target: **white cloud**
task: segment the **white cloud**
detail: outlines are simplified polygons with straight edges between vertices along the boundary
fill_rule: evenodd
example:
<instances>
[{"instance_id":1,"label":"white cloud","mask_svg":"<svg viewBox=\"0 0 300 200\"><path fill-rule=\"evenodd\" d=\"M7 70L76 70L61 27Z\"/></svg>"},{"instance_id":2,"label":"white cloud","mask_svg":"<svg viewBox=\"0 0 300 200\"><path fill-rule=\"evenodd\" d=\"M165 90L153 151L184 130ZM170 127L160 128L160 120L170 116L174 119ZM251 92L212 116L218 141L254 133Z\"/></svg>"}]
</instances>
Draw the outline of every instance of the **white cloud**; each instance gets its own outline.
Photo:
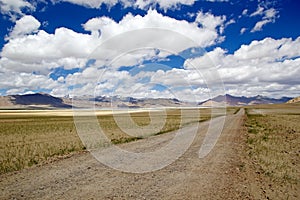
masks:
<instances>
[{"instance_id":1,"label":"white cloud","mask_svg":"<svg viewBox=\"0 0 300 200\"><path fill-rule=\"evenodd\" d=\"M109 89L115 85L115 81L122 77L129 80L133 77L127 73L117 71L118 67L126 65L130 66L140 63L145 59L162 58L173 53L177 53L194 46L206 47L216 43L220 37L216 29L224 24L225 18L211 15L206 15L202 13L204 17L207 17L215 23L211 25L203 23L203 27L199 27L199 22L189 22L182 20L177 20L161 14L154 10L149 10L147 14L143 16L128 14L123 19L118 22L106 17L94 18L87 21L83 26L91 34L86 34L78 33L64 27L56 29L53 34L48 33L40 29L40 22L31 16L25 16L16 22L16 24L7 38L7 42L1 51L0 70L5 79L0 83L1 88L8 88L9 92L18 91L20 92L33 91L37 88L51 90L53 94L64 96L67 88L78 81L84 85L80 89L83 93L88 91L93 86L90 81L95 81L100 76L98 67L106 65L112 61L117 55L123 55L113 62L113 67L110 74L106 75L108 81L103 89ZM52 80L49 76L54 69L61 66L65 69L82 68L84 71L68 75L66 78L60 77L56 80ZM87 68L87 58L92 55L97 55L97 62L93 65ZM4 80L14 80L19 79L18 83L23 84L13 84L7 85ZM26 83L29 79L38 80L35 84L29 84L26 90ZM131 81L140 81L137 77ZM106 48L99 48L94 51L100 45ZM110 43L104 42L109 39ZM42 82L47 85L37 83ZM126 93L125 88L122 92ZM158 52L157 49L163 49ZM100 50L102 53L98 54Z\"/></svg>"},{"instance_id":2,"label":"white cloud","mask_svg":"<svg viewBox=\"0 0 300 200\"><path fill-rule=\"evenodd\" d=\"M291 38L285 38L276 40L271 38L265 38L264 40L258 41L254 40L248 45L242 45L234 54L235 57L241 60L256 59L263 59L267 61L274 61L274 59L279 59L286 58L284 59L292 58L298 56L299 56L300 48L300 37L293 41Z\"/></svg>"},{"instance_id":3,"label":"white cloud","mask_svg":"<svg viewBox=\"0 0 300 200\"><path fill-rule=\"evenodd\" d=\"M241 28L240 33L241 34L245 33L247 29L248 28Z\"/></svg>"},{"instance_id":4,"label":"white cloud","mask_svg":"<svg viewBox=\"0 0 300 200\"><path fill-rule=\"evenodd\" d=\"M55 30L54 34L50 34L42 30L36 31L40 24L37 20L30 16L26 16L18 21L10 35L8 42L2 49L0 63L5 67L4 62L8 61L13 62L17 62L20 64L41 64L46 67L53 64L61 59L71 59L77 63L76 59L83 59L88 57L99 44L111 37L133 30L147 28L162 28L171 32L177 32L197 42L196 44L203 47L214 44L218 37L218 33L210 27L199 28L196 23L189 23L186 21L181 21L165 16L155 11L151 10L143 17L139 15L135 16L128 14L118 23L106 17L96 18L90 20L82 26L93 34L86 34L78 33L66 28L59 28ZM173 42L172 37L156 34L157 38L154 38L149 35L139 34L140 38L136 38L133 36L129 37L136 40L139 39L139 42L145 47L152 46L152 47L164 45L165 47L169 45L178 52L190 47L190 43ZM37 33L25 35L32 31ZM101 37L97 37L99 32L101 32ZM211 14L210 19L214 19ZM118 49L115 50L118 54Z\"/></svg>"},{"instance_id":5,"label":"white cloud","mask_svg":"<svg viewBox=\"0 0 300 200\"><path fill-rule=\"evenodd\" d=\"M229 0L207 0L205 1L212 2L229 2Z\"/></svg>"},{"instance_id":6,"label":"white cloud","mask_svg":"<svg viewBox=\"0 0 300 200\"><path fill-rule=\"evenodd\" d=\"M40 65L41 68L45 67L54 68L53 64L58 64L57 61L60 62L60 59L82 59L87 57L90 53L98 44L94 42L93 38L89 35L77 33L69 29L63 28L56 29L54 34L49 34L42 30L38 31L38 33L15 38L10 39L8 43L4 46L1 53L1 57L0 64L9 69L14 70L13 66L8 63L18 63L22 69L22 64L26 70L26 65L33 66Z\"/></svg>"},{"instance_id":7,"label":"white cloud","mask_svg":"<svg viewBox=\"0 0 300 200\"><path fill-rule=\"evenodd\" d=\"M135 7L140 9L147 10L150 8L148 7L153 7L157 5L162 9L166 11L166 10L174 8L178 8L178 6L183 5L193 5L196 0L167 0L169 1L163 0L58 0L58 2L68 2L92 8L97 8L101 7L102 4L106 4L107 6L111 7L117 4L117 3L121 3L124 7Z\"/></svg>"},{"instance_id":8,"label":"white cloud","mask_svg":"<svg viewBox=\"0 0 300 200\"><path fill-rule=\"evenodd\" d=\"M192 69L197 68L195 69L201 70L205 69L214 68L215 66L219 66L223 60L223 56L227 52L222 49L218 47L212 51L208 52L204 55L200 57L191 59L187 59L184 64L185 69Z\"/></svg>"},{"instance_id":9,"label":"white cloud","mask_svg":"<svg viewBox=\"0 0 300 200\"><path fill-rule=\"evenodd\" d=\"M57 2L68 2L70 3L79 5L91 8L100 8L102 4L105 4L109 6L110 7L116 5L118 2L118 0L54 0L56 1L52 1L56 3Z\"/></svg>"},{"instance_id":10,"label":"white cloud","mask_svg":"<svg viewBox=\"0 0 300 200\"><path fill-rule=\"evenodd\" d=\"M38 90L42 88L44 89L48 89L50 90L59 86L58 82L48 78L47 76L42 75L38 75L30 73L5 72L7 73L0 73L0 82L1 88L4 88L8 90L6 94L10 94L23 93L29 90L30 91Z\"/></svg>"},{"instance_id":11,"label":"white cloud","mask_svg":"<svg viewBox=\"0 0 300 200\"><path fill-rule=\"evenodd\" d=\"M177 20L168 16L164 16L155 10L149 10L147 14L143 17L139 15L133 16L132 14L128 14L118 23L107 17L95 18L91 19L86 23L83 26L86 30L91 31L95 35L99 34L99 29L103 40L119 34L129 31L146 28L158 28L167 30L177 32L196 41L197 41L198 45L203 47L214 44L216 39L218 38L218 34L215 30L216 27L221 25L224 20L223 17L214 16L210 14L203 16L208 19L213 21L213 25L203 22L203 28L199 28L196 23L190 23L186 21L182 20ZM146 44L149 43L146 38L140 38L145 40L143 41L139 41ZM161 35L160 38L163 39L168 36ZM188 47L184 47L180 50L183 50ZM197 19L196 22L200 22ZM150 37L146 35L145 37Z\"/></svg>"},{"instance_id":12,"label":"white cloud","mask_svg":"<svg viewBox=\"0 0 300 200\"><path fill-rule=\"evenodd\" d=\"M25 35L37 32L41 24L39 21L32 16L30 15L26 15L17 21L16 20L16 24L11 32L10 31L9 38L13 38L20 37L24 35Z\"/></svg>"},{"instance_id":13,"label":"white cloud","mask_svg":"<svg viewBox=\"0 0 300 200\"><path fill-rule=\"evenodd\" d=\"M248 9L244 9L242 13L242 15L247 15L248 13Z\"/></svg>"},{"instance_id":14,"label":"white cloud","mask_svg":"<svg viewBox=\"0 0 300 200\"><path fill-rule=\"evenodd\" d=\"M299 93L300 59L300 37L295 40L285 38L278 40L269 38L259 41L254 41L247 45L242 45L234 54L229 54L223 49L217 48L201 57L187 60L184 69L170 69L166 71L161 70L149 72L141 71L137 74L133 75L126 71L120 71L116 69L122 65L134 65L140 63L144 59L160 58L170 54L170 52L157 52L152 48L137 49L136 51L126 52L128 48L134 47L138 44L143 47L156 47L173 49L173 53L177 53L193 46L195 43L184 42L176 40L176 34L179 34L197 42L197 46L206 47L214 44L222 39L223 28L235 21L229 20L226 24L226 16L215 16L210 13L198 12L195 22L189 22L182 20L177 20L161 14L154 10L149 10L145 16L127 14L119 23L107 17L92 18L82 25L91 34L82 34L66 28L57 28L53 34L40 30L40 22L32 16L25 16L18 20L7 38L7 43L2 50L0 62L0 88L6 88L9 94L43 89L50 90L52 94L62 96L68 94L68 87L78 84L83 84L77 92L81 94L92 94L96 89L99 94L103 94L108 90L113 90L119 94L126 96L131 95L127 92L135 88L133 96L140 97L171 97L176 92L154 90L151 84L141 84L143 78L148 77L151 83L157 83L173 88L178 88L182 87L176 95L186 100L194 98L205 99L209 91L207 87L201 70L217 67L224 81L229 92L236 95L254 95L258 94L271 95L291 95ZM89 67L86 66L87 57L100 45L112 37L119 38L111 42L120 42L122 33L126 40L122 43L109 44L110 48L105 48L104 55L99 55L97 62ZM260 30L266 24L274 21L279 13L274 9L259 9L251 16L261 16L262 20L256 24L252 31ZM138 1L137 7L144 8L156 4L165 9L178 6L178 1ZM49 76L53 69L62 66L66 69L82 68L82 71L52 80ZM83 4L88 7L98 7L100 2L108 3L108 1L74 1L72 3ZM114 67L106 70L98 67L108 64L119 53L125 53L114 61ZM147 28L151 31L143 32L129 32L138 29L142 30ZM123 1L124 6L132 6L129 1ZM191 64L197 67L200 73L196 73ZM183 4L193 3L195 1L182 1ZM102 81L103 83L95 86L97 81ZM189 85L197 87L193 88L183 87ZM241 28L241 34L247 29ZM112 7L114 2L110 1Z\"/></svg>"},{"instance_id":15,"label":"white cloud","mask_svg":"<svg viewBox=\"0 0 300 200\"><path fill-rule=\"evenodd\" d=\"M269 8L271 9L265 10L264 14L265 14L263 18L264 19L275 19L277 14L278 14L278 10L277 12L274 8Z\"/></svg>"},{"instance_id":16,"label":"white cloud","mask_svg":"<svg viewBox=\"0 0 300 200\"><path fill-rule=\"evenodd\" d=\"M259 15L263 15L264 13L264 9L265 11L264 7L262 7L259 5L256 11L251 14L250 13L250 17L253 17Z\"/></svg>"},{"instance_id":17,"label":"white cloud","mask_svg":"<svg viewBox=\"0 0 300 200\"><path fill-rule=\"evenodd\" d=\"M22 9L27 9L32 11L36 9L35 8L32 4L27 1L23 0L0 0L0 10L2 14L8 15L11 19L11 20L15 21L17 17L17 16L21 16L25 14L22 11Z\"/></svg>"},{"instance_id":18,"label":"white cloud","mask_svg":"<svg viewBox=\"0 0 300 200\"><path fill-rule=\"evenodd\" d=\"M198 13L195 21L202 25L203 27L208 29L211 30L215 31L218 27L224 27L224 22L226 21L226 17L225 15L221 16L217 16L217 17L210 13L204 13L201 11L199 12Z\"/></svg>"},{"instance_id":19,"label":"white cloud","mask_svg":"<svg viewBox=\"0 0 300 200\"><path fill-rule=\"evenodd\" d=\"M257 22L251 31L252 32L261 31L263 26L273 21L269 20L266 19L258 22Z\"/></svg>"},{"instance_id":20,"label":"white cloud","mask_svg":"<svg viewBox=\"0 0 300 200\"><path fill-rule=\"evenodd\" d=\"M91 19L82 26L88 31L91 31L94 36L99 38L104 41L111 37L110 44L105 44L107 45L117 47L111 50L110 47L106 49L106 53L101 49L99 50L103 52L94 52L94 56L96 53L98 59L103 55L102 59L114 58L116 55L127 54L120 59L119 58L119 63L125 65L133 65L141 61L141 58L149 58L156 54L152 50L144 49L151 47L161 49L171 50L174 53L178 53L188 48L195 46L205 47L216 43L216 41L220 38L216 30L206 27L199 28L197 23L189 23L183 20L180 21L163 15L154 10L149 10L147 14L143 17L139 15L135 16L128 14L118 23L107 17L95 18ZM158 56L166 56L170 54L170 52L160 52ZM137 51L126 52L135 48L139 49L143 48L144 54L141 50ZM211 20L218 20L219 16L214 18L211 14ZM119 45L124 42L123 46ZM142 30L140 31L134 31L135 30Z\"/></svg>"},{"instance_id":21,"label":"white cloud","mask_svg":"<svg viewBox=\"0 0 300 200\"><path fill-rule=\"evenodd\" d=\"M263 16L261 21L258 21L255 25L251 31L252 32L261 31L263 26L264 26L269 23L274 23L277 17L279 12L273 8L267 9L262 8L264 7L259 6L255 12L250 15L250 17L258 16L259 15Z\"/></svg>"},{"instance_id":22,"label":"white cloud","mask_svg":"<svg viewBox=\"0 0 300 200\"><path fill-rule=\"evenodd\" d=\"M172 8L176 8L180 5L193 5L195 1L196 0L171 0L167 1L163 0L138 0L132 5L136 5L138 8L143 9L148 9L149 6L154 5L159 5L160 8L165 10Z\"/></svg>"},{"instance_id":23,"label":"white cloud","mask_svg":"<svg viewBox=\"0 0 300 200\"><path fill-rule=\"evenodd\" d=\"M167 71L162 70L146 71L142 69L142 66L138 66L131 71L119 71L115 69L109 68L104 69L88 68L72 75L68 75L65 80L67 84L71 85L82 84L82 85L74 90L71 94L76 96L81 95L112 95L129 96L141 98L149 97L154 98L160 98L164 97L169 98L177 98L183 100L192 101L196 99L199 101L209 97L209 91L203 78L196 70L182 69L174 69L170 67ZM167 90L159 90L155 89L155 85L163 85Z\"/></svg>"},{"instance_id":24,"label":"white cloud","mask_svg":"<svg viewBox=\"0 0 300 200\"><path fill-rule=\"evenodd\" d=\"M227 23L226 21L225 27L227 27L227 26L235 23L237 22L233 19L230 19Z\"/></svg>"},{"instance_id":25,"label":"white cloud","mask_svg":"<svg viewBox=\"0 0 300 200\"><path fill-rule=\"evenodd\" d=\"M193 63L200 71L207 67L216 66L224 82L228 92L234 95L243 95L250 96L260 94L277 97L286 96L297 96L299 92L299 88L300 66L300 36L297 39L293 40L290 38L275 39L269 38L259 41L254 41L247 45L243 45L236 51L232 54L227 54L224 50L217 48L198 58L187 60L185 64L185 68L189 69Z\"/></svg>"}]
</instances>

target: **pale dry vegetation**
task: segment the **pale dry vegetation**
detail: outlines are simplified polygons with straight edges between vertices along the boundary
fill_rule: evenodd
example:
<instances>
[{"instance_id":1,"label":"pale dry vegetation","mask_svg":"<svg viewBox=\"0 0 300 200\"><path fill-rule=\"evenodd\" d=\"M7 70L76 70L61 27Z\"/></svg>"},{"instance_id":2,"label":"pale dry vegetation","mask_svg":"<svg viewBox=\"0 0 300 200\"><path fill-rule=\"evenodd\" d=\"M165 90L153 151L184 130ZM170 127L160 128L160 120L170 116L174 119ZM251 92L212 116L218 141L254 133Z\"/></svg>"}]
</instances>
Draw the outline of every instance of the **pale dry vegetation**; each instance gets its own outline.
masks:
<instances>
[{"instance_id":1,"label":"pale dry vegetation","mask_svg":"<svg viewBox=\"0 0 300 200\"><path fill-rule=\"evenodd\" d=\"M76 132L74 121L72 116L54 116L53 112L48 117L43 110L41 115L40 111L31 112L19 111L2 112L0 114L0 174L18 170L35 165L40 164L59 157L75 152L82 151L85 149ZM146 136L157 135L179 129L180 127L191 123L207 120L211 118L211 109L194 109L189 112L199 112L199 118L187 117L182 123L181 118L181 111L178 109L170 109L165 113L166 117L165 123L159 131L151 132ZM115 144L122 143L144 138L144 135L138 135L134 136L126 134L119 128L114 119L113 115L98 116L99 124L104 131L107 137ZM134 122L141 127L146 126L150 123L149 112L138 112L130 114ZM159 121L162 117L161 112L152 113L154 123ZM229 114L233 114L237 108L228 108L227 111ZM212 117L220 115L217 111Z\"/></svg>"},{"instance_id":2,"label":"pale dry vegetation","mask_svg":"<svg viewBox=\"0 0 300 200\"><path fill-rule=\"evenodd\" d=\"M247 117L246 126L248 130L247 138L248 152L247 152L253 165L256 174L260 174L267 178L263 178L265 186L264 192L266 197L271 198L279 198L296 199L299 197L300 169L300 120L299 107L295 106L287 106L286 108L278 106L273 106L275 107L267 106L269 107L253 108L247 110L248 115Z\"/></svg>"},{"instance_id":3,"label":"pale dry vegetation","mask_svg":"<svg viewBox=\"0 0 300 200\"><path fill-rule=\"evenodd\" d=\"M31 116L12 116L0 115L0 138L1 136L0 145L0 173L18 170L27 167L43 162L52 157L65 155L71 152L83 150L83 147L76 133L76 132L72 117L44 117L31 115Z\"/></svg>"}]
</instances>

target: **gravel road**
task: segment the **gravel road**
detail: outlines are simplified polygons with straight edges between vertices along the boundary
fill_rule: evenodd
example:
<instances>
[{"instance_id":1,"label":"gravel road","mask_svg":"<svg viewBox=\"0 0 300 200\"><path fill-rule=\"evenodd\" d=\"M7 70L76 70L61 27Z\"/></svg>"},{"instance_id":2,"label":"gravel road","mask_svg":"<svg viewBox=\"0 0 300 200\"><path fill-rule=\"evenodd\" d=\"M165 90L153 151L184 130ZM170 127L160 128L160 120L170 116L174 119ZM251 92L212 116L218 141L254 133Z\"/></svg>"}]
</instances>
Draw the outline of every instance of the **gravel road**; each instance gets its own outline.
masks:
<instances>
[{"instance_id":1,"label":"gravel road","mask_svg":"<svg viewBox=\"0 0 300 200\"><path fill-rule=\"evenodd\" d=\"M77 154L65 159L59 160L45 165L7 174L0 176L0 199L246 199L248 194L239 175L241 173L239 169L240 161L239 153L241 149L242 132L244 116L244 111L242 108L236 115L227 115L222 133L212 151L205 158L199 158L199 150L203 142L208 128L209 122L205 122L201 123L197 134L191 146L179 159L162 169L156 171L145 173L131 173L123 172L107 167L96 160L90 153L86 152ZM169 133L121 145L118 147L135 152L151 151L164 146L174 137L174 133Z\"/></svg>"}]
</instances>

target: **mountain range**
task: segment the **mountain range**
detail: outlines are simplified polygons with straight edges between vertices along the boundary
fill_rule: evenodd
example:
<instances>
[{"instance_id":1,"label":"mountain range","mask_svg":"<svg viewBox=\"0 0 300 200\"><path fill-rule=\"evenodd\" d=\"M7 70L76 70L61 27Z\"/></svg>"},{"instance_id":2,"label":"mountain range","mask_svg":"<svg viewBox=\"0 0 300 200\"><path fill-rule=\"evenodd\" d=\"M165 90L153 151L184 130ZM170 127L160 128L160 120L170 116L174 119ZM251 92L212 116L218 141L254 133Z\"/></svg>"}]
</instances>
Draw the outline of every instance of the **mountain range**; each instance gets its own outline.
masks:
<instances>
[{"instance_id":1,"label":"mountain range","mask_svg":"<svg viewBox=\"0 0 300 200\"><path fill-rule=\"evenodd\" d=\"M17 95L1 96L0 99L0 107L3 108L33 108L31 109L40 108L72 108L72 105L68 104L64 102L63 98L55 97L45 93L38 93L34 94Z\"/></svg>"},{"instance_id":2,"label":"mountain range","mask_svg":"<svg viewBox=\"0 0 300 200\"><path fill-rule=\"evenodd\" d=\"M298 97L296 97L288 101L287 103L300 103L300 96Z\"/></svg>"},{"instance_id":3,"label":"mountain range","mask_svg":"<svg viewBox=\"0 0 300 200\"><path fill-rule=\"evenodd\" d=\"M140 98L126 97L114 96L110 97L106 96L99 96L95 97L89 96L77 97L73 98L65 97L61 98L52 96L48 94L42 93L37 93L35 94L16 95L2 96L0 98L0 108L25 108L38 109L45 108L43 109L60 108L71 108L73 104L73 106L82 108L86 107L90 108L94 106L97 108L107 108L111 107L126 108L132 108L155 107L161 106L166 107L176 107L205 106L217 105L238 106L246 105L265 104L276 104L285 103L289 101L291 102L293 98L289 97L283 97L279 99L271 98L259 95L258 96L248 97L243 96L241 97L233 96L228 94L220 96L201 102L192 103L188 102L181 101L177 99L173 98Z\"/></svg>"},{"instance_id":4,"label":"mountain range","mask_svg":"<svg viewBox=\"0 0 300 200\"><path fill-rule=\"evenodd\" d=\"M225 104L228 106L237 106L248 105L267 104L278 104L285 103L294 98L289 97L283 97L279 99L271 98L259 95L251 97L247 97L243 96L239 97L227 94L225 95L221 95L211 99L199 103L199 105L203 106L218 105Z\"/></svg>"}]
</instances>

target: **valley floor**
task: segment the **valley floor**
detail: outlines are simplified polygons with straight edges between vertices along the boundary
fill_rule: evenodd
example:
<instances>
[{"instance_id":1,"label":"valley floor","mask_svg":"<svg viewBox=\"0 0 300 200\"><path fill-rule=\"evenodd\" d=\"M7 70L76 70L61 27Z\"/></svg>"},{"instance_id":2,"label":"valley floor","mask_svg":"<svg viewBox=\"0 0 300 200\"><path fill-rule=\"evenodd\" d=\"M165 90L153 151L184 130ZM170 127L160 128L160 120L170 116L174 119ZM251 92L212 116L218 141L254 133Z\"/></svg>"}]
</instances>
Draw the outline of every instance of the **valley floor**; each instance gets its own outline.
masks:
<instances>
[{"instance_id":1,"label":"valley floor","mask_svg":"<svg viewBox=\"0 0 300 200\"><path fill-rule=\"evenodd\" d=\"M268 199L263 183L263 181L268 179L256 172L251 161L246 153L248 151L247 138L248 133L244 125L246 119L244 109L241 109L238 113L226 116L224 127L216 145L210 153L205 158L199 159L199 149L203 141L209 125L209 121L202 122L197 135L189 149L181 157L171 164L160 170L152 172L138 174L121 172L110 168L97 161L90 153L79 153L69 158L56 161L39 167L35 167L15 172L4 174L0 176L0 199ZM173 138L174 133L170 132L145 139L123 144L119 144L121 148L138 152L146 146L149 150L154 150L161 147ZM287 197L290 199L298 199L296 195ZM297 192L297 187L292 190Z\"/></svg>"}]
</instances>

